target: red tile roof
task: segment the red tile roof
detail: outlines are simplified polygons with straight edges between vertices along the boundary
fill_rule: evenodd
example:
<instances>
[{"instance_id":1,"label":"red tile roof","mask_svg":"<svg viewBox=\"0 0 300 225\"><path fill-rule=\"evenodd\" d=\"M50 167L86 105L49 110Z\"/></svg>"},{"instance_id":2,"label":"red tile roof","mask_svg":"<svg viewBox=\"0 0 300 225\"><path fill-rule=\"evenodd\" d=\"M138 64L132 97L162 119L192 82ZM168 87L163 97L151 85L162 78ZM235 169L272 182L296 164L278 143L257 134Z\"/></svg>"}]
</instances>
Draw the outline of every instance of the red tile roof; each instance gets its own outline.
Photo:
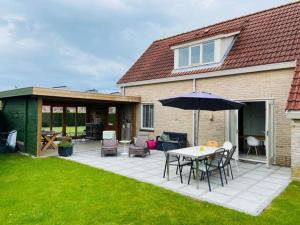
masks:
<instances>
[{"instance_id":1,"label":"red tile roof","mask_svg":"<svg viewBox=\"0 0 300 225\"><path fill-rule=\"evenodd\" d=\"M150 46L118 82L118 84L139 81L179 76L187 76L193 74L198 74L206 72L239 68L267 64L293 61L300 57L300 2L296 2L241 17L237 18L171 37L155 41ZM222 64L217 67L194 70L187 72L172 73L174 66L174 60L173 51L170 46L201 39L220 34L240 31L233 46ZM300 77L299 73L300 67L298 64L296 71L294 82L291 91L289 102L286 109L300 109Z\"/></svg>"},{"instance_id":2,"label":"red tile roof","mask_svg":"<svg viewBox=\"0 0 300 225\"><path fill-rule=\"evenodd\" d=\"M289 96L286 109L289 110L300 110L300 59L298 59L297 62L295 70L294 78L293 79Z\"/></svg>"}]
</instances>

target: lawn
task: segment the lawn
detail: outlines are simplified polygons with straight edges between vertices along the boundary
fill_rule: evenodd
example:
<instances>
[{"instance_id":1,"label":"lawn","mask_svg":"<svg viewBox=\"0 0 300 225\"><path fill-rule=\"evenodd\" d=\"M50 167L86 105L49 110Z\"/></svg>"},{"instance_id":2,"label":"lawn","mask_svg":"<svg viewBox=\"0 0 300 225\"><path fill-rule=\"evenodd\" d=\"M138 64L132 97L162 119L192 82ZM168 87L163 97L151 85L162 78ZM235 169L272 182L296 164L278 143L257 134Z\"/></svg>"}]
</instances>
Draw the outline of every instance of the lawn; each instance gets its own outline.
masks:
<instances>
[{"instance_id":1,"label":"lawn","mask_svg":"<svg viewBox=\"0 0 300 225\"><path fill-rule=\"evenodd\" d=\"M75 134L75 126L67 126L66 129L66 133L69 134ZM78 126L77 128L77 132L80 133L81 133L87 128L84 126ZM53 127L52 130L56 132L62 132L62 127ZM43 127L42 129L46 131L50 130L50 128L48 127Z\"/></svg>"},{"instance_id":2,"label":"lawn","mask_svg":"<svg viewBox=\"0 0 300 225\"><path fill-rule=\"evenodd\" d=\"M167 190L108 172L55 157L36 159L16 154L5 154L0 156L0 224L88 224L165 224L225 224L229 225L240 224L299 224L300 218L300 182L292 182L284 193L274 200L270 207L260 216L254 217L232 210L204 202L197 201Z\"/></svg>"}]
</instances>

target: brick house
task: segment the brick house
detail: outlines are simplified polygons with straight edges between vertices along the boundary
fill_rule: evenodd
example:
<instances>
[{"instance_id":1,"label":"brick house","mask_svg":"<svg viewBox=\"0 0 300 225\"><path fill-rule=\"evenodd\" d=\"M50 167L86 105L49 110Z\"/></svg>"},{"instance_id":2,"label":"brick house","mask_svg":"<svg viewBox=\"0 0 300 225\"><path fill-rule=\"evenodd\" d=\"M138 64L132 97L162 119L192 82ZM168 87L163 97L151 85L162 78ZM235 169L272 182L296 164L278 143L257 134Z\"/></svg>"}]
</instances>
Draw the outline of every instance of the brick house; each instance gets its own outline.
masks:
<instances>
[{"instance_id":1,"label":"brick house","mask_svg":"<svg viewBox=\"0 0 300 225\"><path fill-rule=\"evenodd\" d=\"M210 112L200 111L199 143L205 143L209 140L215 140L221 143L228 139L238 145L240 159L263 162L280 165L292 166L293 176L300 178L300 2L285 5L230 20L195 30L155 41L149 47L118 82L122 94L141 96L141 104L136 109L136 118L137 130L148 130L153 138L165 131L183 132L188 134L188 142L193 144L193 125L195 118L195 112L161 106L157 100L192 91L206 91L246 103L246 107L238 112L234 111ZM254 136L261 142L261 148L258 155L253 152L247 153L248 146L245 140L249 136Z\"/></svg>"}]
</instances>

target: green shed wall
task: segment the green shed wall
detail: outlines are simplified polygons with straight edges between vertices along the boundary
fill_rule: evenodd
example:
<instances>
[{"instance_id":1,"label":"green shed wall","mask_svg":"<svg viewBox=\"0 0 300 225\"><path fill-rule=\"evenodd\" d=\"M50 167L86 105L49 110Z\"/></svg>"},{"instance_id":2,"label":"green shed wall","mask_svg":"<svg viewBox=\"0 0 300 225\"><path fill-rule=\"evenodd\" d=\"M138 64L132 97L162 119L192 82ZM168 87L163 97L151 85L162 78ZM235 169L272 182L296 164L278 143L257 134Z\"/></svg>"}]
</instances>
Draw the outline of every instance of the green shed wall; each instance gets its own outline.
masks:
<instances>
[{"instance_id":1,"label":"green shed wall","mask_svg":"<svg viewBox=\"0 0 300 225\"><path fill-rule=\"evenodd\" d=\"M37 154L37 119L38 112L37 105L37 98L31 97L21 97L17 98L10 98L5 100L5 104L3 110L3 115L5 123L5 127L7 131L10 131L16 129L18 130L17 140L24 143L23 148L19 149L22 151L33 155Z\"/></svg>"}]
</instances>

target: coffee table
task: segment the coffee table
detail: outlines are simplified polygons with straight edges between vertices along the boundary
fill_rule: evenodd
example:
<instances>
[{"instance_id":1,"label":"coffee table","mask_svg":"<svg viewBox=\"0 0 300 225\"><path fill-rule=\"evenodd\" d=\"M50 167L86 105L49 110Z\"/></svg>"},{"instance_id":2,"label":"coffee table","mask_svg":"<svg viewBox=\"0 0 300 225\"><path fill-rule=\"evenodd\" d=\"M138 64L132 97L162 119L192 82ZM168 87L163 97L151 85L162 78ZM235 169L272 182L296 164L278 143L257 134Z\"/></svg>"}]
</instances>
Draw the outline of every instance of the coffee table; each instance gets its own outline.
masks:
<instances>
[{"instance_id":1,"label":"coffee table","mask_svg":"<svg viewBox=\"0 0 300 225\"><path fill-rule=\"evenodd\" d=\"M119 141L119 143L123 144L123 153L122 151L121 155L128 155L128 152L126 152L126 146L130 144L131 141L129 140L123 140Z\"/></svg>"}]
</instances>

